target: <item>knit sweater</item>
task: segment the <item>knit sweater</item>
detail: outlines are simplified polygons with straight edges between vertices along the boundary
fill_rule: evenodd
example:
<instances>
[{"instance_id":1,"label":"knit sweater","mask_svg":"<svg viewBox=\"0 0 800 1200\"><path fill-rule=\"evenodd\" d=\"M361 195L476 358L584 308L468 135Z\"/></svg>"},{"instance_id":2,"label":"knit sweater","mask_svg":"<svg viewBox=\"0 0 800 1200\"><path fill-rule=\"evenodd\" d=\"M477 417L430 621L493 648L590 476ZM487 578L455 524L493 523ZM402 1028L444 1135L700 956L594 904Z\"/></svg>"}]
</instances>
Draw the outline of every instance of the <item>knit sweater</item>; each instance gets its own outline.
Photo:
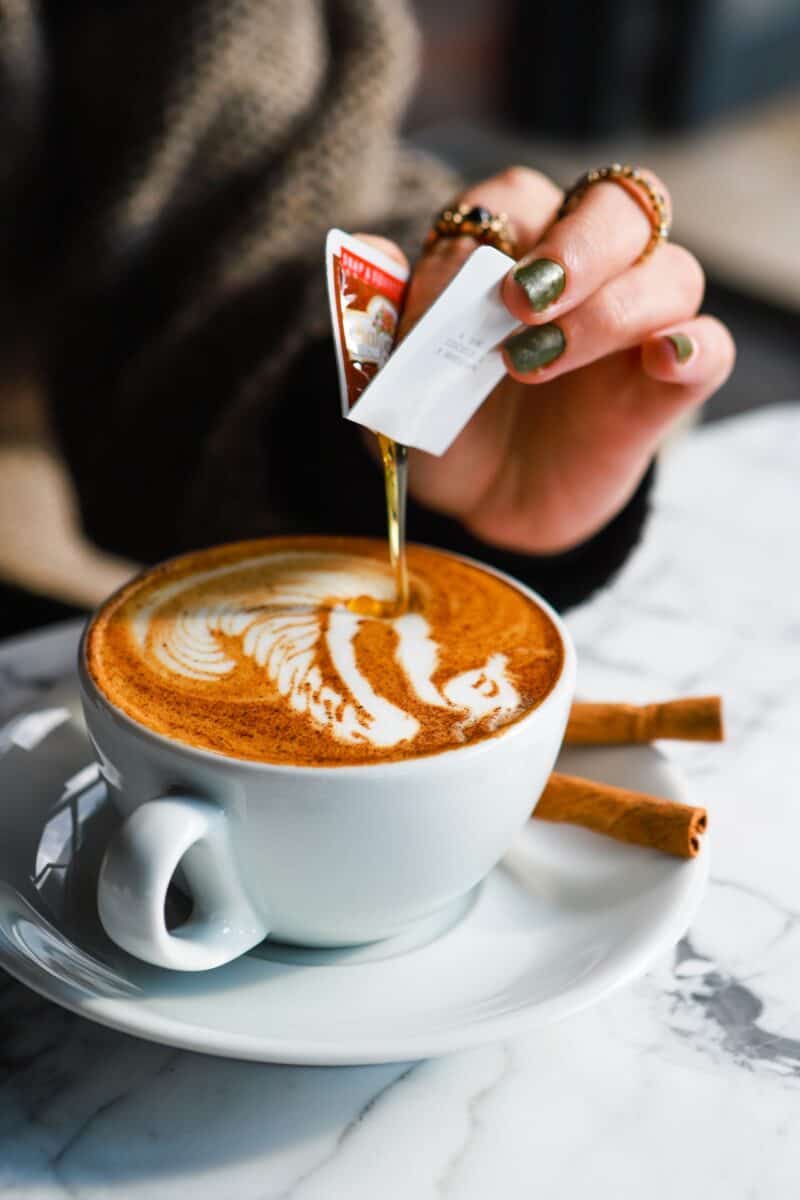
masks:
<instances>
[{"instance_id":1,"label":"knit sweater","mask_svg":"<svg viewBox=\"0 0 800 1200\"><path fill-rule=\"evenodd\" d=\"M432 213L451 197L457 182L444 166L402 147L396 133L415 76L416 30L403 0L108 0L0 0L0 303L9 316L0 335L3 366L22 356L45 384L53 427L75 482L85 531L100 547L145 562L216 541L294 531L382 533L385 521L381 481L356 429L341 420L324 288L323 239L328 226L383 232L416 254ZM638 536L646 509L647 479L626 509L599 534L569 554L543 557L511 554L475 540L457 523L411 502L409 536L460 550L511 571L563 607L584 598L619 566Z\"/></svg>"}]
</instances>

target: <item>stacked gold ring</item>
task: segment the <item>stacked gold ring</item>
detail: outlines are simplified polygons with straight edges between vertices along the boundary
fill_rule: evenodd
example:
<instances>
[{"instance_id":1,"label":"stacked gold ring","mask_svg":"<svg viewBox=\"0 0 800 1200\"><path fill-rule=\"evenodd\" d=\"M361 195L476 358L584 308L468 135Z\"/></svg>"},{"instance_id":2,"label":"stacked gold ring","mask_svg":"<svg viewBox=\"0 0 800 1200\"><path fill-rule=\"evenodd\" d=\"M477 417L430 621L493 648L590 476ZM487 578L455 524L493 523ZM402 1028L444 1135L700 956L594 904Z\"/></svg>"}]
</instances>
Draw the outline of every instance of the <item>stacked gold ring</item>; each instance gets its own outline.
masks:
<instances>
[{"instance_id":1,"label":"stacked gold ring","mask_svg":"<svg viewBox=\"0 0 800 1200\"><path fill-rule=\"evenodd\" d=\"M668 239L671 225L665 198L639 169L631 166L615 163L586 171L568 191L558 215L559 219L573 211L590 187L596 183L608 181L618 183L638 202L650 221L652 230L650 239L639 258L640 262L649 256L659 244Z\"/></svg>"},{"instance_id":2,"label":"stacked gold ring","mask_svg":"<svg viewBox=\"0 0 800 1200\"><path fill-rule=\"evenodd\" d=\"M515 242L513 230L508 217L505 213L494 214L482 206L462 203L442 210L436 217L432 227L425 240L424 248L428 249L440 239L467 236L471 237L480 243L489 245L515 258Z\"/></svg>"}]
</instances>

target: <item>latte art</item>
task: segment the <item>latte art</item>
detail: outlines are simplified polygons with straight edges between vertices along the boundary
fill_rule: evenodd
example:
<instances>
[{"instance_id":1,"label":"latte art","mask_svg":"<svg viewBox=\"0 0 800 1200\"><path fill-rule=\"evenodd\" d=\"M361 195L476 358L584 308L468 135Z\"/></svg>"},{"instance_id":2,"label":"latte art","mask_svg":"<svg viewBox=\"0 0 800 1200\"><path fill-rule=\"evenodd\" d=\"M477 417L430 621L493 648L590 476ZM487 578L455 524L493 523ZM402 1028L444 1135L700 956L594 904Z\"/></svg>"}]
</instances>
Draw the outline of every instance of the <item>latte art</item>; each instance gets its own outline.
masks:
<instances>
[{"instance_id":1,"label":"latte art","mask_svg":"<svg viewBox=\"0 0 800 1200\"><path fill-rule=\"evenodd\" d=\"M331 539L244 544L190 556L142 577L111 602L93 624L88 645L90 670L105 693L128 714L157 731L204 748L263 761L342 762L421 755L492 734L527 711L552 685L560 667L560 641L546 615L513 587L473 566L420 547L410 547L413 610L395 618L374 618L349 609L346 602L365 596L390 603L395 585L379 543Z\"/></svg>"},{"instance_id":2,"label":"latte art","mask_svg":"<svg viewBox=\"0 0 800 1200\"><path fill-rule=\"evenodd\" d=\"M366 593L378 600L392 600L393 580L368 559L358 563L334 554L311 556L298 551L254 559L245 570L253 579L252 589L216 604L191 602L198 586L209 587L232 570L242 573L242 567L222 567L163 590L137 616L132 629L145 658L151 653L166 670L193 679L212 681L235 670L238 662L223 650L226 639L239 639L241 654L254 662L293 709L338 740L389 747L416 737L420 727L416 718L377 693L356 659L355 642L364 618L344 608L342 603ZM387 622L397 636L395 660L420 702L457 712L465 727L489 717L497 726L520 709L520 696L505 672L506 656L493 653L485 664L445 681L440 689L432 680L440 657L425 617L411 612ZM327 682L320 665L322 644L333 669L333 680ZM187 604L172 616L173 602Z\"/></svg>"}]
</instances>

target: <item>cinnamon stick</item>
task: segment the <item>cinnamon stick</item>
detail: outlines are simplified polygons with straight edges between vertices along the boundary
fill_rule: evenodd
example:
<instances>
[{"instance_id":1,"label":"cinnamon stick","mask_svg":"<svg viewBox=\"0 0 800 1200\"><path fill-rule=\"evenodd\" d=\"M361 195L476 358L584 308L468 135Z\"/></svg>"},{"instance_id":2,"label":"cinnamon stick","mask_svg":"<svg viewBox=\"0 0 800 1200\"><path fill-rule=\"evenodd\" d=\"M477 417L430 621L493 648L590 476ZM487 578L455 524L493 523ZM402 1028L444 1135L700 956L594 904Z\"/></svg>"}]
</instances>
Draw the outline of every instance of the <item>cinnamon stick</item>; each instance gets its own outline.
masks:
<instances>
[{"instance_id":1,"label":"cinnamon stick","mask_svg":"<svg viewBox=\"0 0 800 1200\"><path fill-rule=\"evenodd\" d=\"M533 816L540 819L577 825L622 841L656 849L675 856L693 858L699 853L702 834L707 830L707 814L705 809L662 799L595 781L553 772L533 812Z\"/></svg>"},{"instance_id":2,"label":"cinnamon stick","mask_svg":"<svg viewBox=\"0 0 800 1200\"><path fill-rule=\"evenodd\" d=\"M692 741L722 741L724 736L721 698L717 696L703 696L637 706L631 704L575 702L572 707L565 737L566 745L601 745L645 743L658 739L672 739Z\"/></svg>"}]
</instances>

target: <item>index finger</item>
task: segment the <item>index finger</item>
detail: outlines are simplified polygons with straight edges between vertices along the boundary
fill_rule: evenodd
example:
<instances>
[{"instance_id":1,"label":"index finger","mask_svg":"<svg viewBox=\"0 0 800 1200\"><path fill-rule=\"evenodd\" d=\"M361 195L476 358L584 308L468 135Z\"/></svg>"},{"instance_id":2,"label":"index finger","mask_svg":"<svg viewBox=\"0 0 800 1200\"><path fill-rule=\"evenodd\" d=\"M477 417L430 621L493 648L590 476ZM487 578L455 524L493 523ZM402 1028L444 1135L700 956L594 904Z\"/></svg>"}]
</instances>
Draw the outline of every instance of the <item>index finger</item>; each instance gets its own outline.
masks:
<instances>
[{"instance_id":1,"label":"index finger","mask_svg":"<svg viewBox=\"0 0 800 1200\"><path fill-rule=\"evenodd\" d=\"M564 198L563 192L554 182L541 172L524 166L511 166L494 176L469 187L459 198L459 203L486 208L493 214L503 213L507 216L512 228L518 255L524 255L535 247L555 220Z\"/></svg>"},{"instance_id":2,"label":"index finger","mask_svg":"<svg viewBox=\"0 0 800 1200\"><path fill-rule=\"evenodd\" d=\"M496 175L471 186L458 196L456 202L488 209L493 214L505 213L513 230L518 253L523 254L537 244L555 219L563 199L563 192L544 174L531 168L511 165ZM399 338L404 337L457 273L479 243L471 235L437 239L426 251L415 266L399 330Z\"/></svg>"}]
</instances>

